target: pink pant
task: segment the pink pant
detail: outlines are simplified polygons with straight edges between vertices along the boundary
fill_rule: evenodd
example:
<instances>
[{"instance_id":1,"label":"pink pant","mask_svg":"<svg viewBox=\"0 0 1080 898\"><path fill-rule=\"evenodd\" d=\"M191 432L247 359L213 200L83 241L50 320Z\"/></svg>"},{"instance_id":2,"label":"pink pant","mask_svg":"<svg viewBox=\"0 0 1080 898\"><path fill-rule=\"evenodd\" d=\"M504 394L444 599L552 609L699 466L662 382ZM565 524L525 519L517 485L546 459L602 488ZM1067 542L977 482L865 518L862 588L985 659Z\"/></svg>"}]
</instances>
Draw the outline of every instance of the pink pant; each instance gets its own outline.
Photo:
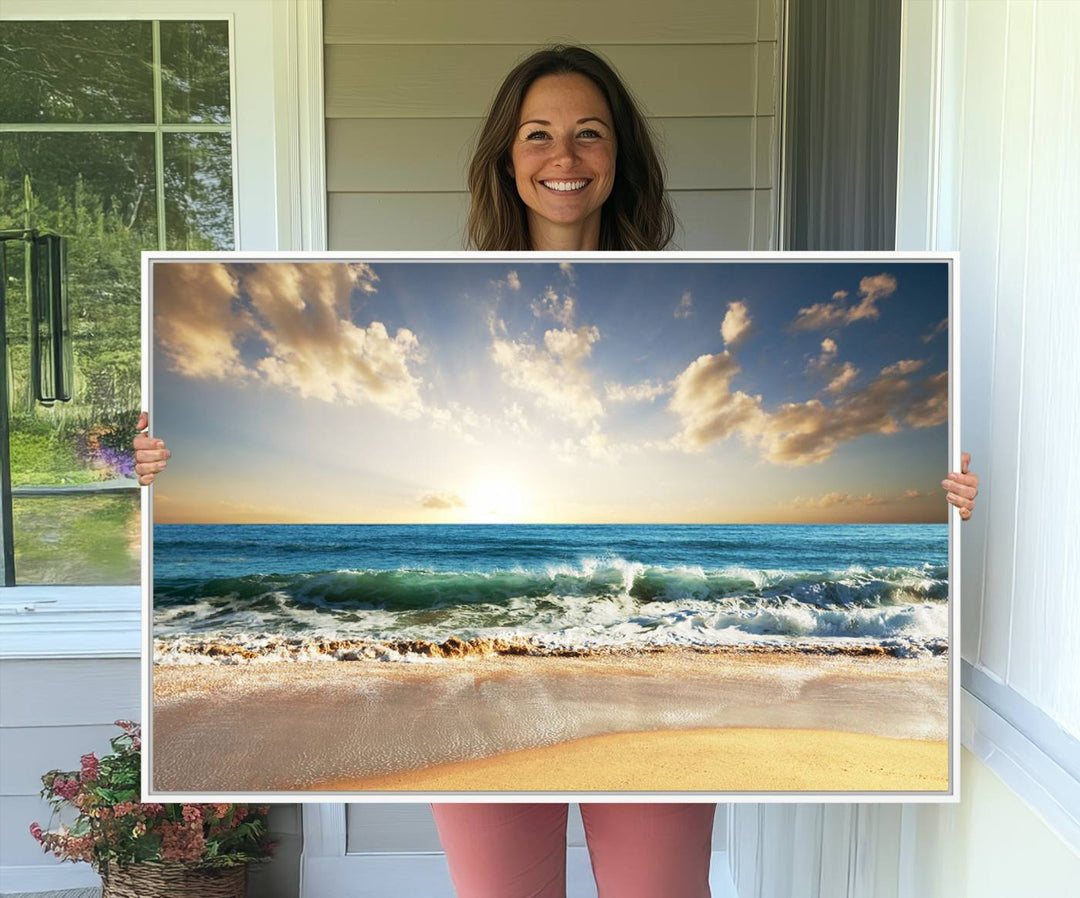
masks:
<instances>
[{"instance_id":1,"label":"pink pant","mask_svg":"<svg viewBox=\"0 0 1080 898\"><path fill-rule=\"evenodd\" d=\"M451 804L439 803L431 805L458 898L565 898L567 804ZM715 804L581 804L581 811L599 898L709 898L708 876Z\"/></svg>"}]
</instances>

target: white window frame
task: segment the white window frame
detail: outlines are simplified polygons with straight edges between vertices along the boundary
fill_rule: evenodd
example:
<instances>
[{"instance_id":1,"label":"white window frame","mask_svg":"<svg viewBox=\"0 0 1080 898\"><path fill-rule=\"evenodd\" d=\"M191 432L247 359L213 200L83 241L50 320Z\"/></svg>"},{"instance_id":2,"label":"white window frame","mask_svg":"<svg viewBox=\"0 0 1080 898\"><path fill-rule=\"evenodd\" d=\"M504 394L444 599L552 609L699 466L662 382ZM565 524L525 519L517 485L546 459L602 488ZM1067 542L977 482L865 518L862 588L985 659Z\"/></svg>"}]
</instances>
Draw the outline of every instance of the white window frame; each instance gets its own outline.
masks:
<instances>
[{"instance_id":1,"label":"white window frame","mask_svg":"<svg viewBox=\"0 0 1080 898\"><path fill-rule=\"evenodd\" d=\"M0 7L0 21L225 19L230 23L232 124L236 250L326 250L326 217L321 0L49 0L5 0ZM141 586L98 586L25 585L0 589L0 658L139 657Z\"/></svg>"}]
</instances>

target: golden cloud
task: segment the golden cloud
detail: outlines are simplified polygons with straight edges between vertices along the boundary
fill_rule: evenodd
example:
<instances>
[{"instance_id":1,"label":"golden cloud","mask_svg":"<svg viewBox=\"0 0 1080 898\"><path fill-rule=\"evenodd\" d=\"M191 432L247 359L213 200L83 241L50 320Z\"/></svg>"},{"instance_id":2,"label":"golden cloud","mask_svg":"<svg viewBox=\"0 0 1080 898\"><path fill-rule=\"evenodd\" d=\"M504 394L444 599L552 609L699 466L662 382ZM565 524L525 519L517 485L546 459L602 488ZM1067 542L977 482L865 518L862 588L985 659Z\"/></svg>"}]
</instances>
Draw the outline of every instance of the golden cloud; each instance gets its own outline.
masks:
<instances>
[{"instance_id":1,"label":"golden cloud","mask_svg":"<svg viewBox=\"0 0 1080 898\"><path fill-rule=\"evenodd\" d=\"M734 301L728 303L728 309L722 322L721 333L726 346L733 348L745 338L750 331L752 323L746 303L739 301Z\"/></svg>"},{"instance_id":2,"label":"golden cloud","mask_svg":"<svg viewBox=\"0 0 1080 898\"><path fill-rule=\"evenodd\" d=\"M761 396L751 396L741 391L731 392L730 379L741 369L727 350L719 354L701 356L689 365L674 381L674 394L668 407L682 418L683 428L675 441L676 445L689 451L701 450L711 443L737 432L745 434L756 432L766 417L761 409Z\"/></svg>"},{"instance_id":3,"label":"golden cloud","mask_svg":"<svg viewBox=\"0 0 1080 898\"><path fill-rule=\"evenodd\" d=\"M235 343L237 335L252 328L252 319L237 301L237 277L225 264L162 262L153 265L154 328L156 341L162 349L171 369L187 377L223 379L248 376Z\"/></svg>"},{"instance_id":4,"label":"golden cloud","mask_svg":"<svg viewBox=\"0 0 1080 898\"><path fill-rule=\"evenodd\" d=\"M263 262L226 265L215 263L163 263L155 266L155 337L174 370L187 376L223 379L229 377L256 378L322 401L351 403L372 402L404 417L416 417L424 409L419 390L422 381L412 374L409 363L423 356L416 336L404 327L391 336L382 322L374 321L364 328L351 321L354 293L376 293L377 275L367 263ZM244 365L239 349L242 342L256 338L262 343L261 357L251 365Z\"/></svg>"},{"instance_id":5,"label":"golden cloud","mask_svg":"<svg viewBox=\"0 0 1080 898\"><path fill-rule=\"evenodd\" d=\"M842 327L859 320L879 318L880 312L876 305L881 299L890 295L896 290L896 280L892 275L882 273L871 277L865 277L860 280L859 291L861 299L857 305L847 305L847 291L836 291L831 300L801 309L791 327L795 330L809 330L830 327Z\"/></svg>"},{"instance_id":6,"label":"golden cloud","mask_svg":"<svg viewBox=\"0 0 1080 898\"><path fill-rule=\"evenodd\" d=\"M947 371L928 379L916 388L898 373L906 366L901 363L884 368L885 374L865 386L827 404L819 399L786 403L770 413L761 407L761 398L731 388L731 381L740 368L727 351L721 354L700 356L676 378L674 393L668 407L681 418L682 430L666 446L694 452L737 433L748 444L757 446L766 460L782 465L805 465L823 462L842 444L872 433L889 434L901 431L903 422L917 428L947 421ZM846 383L853 379L858 369L846 368L838 377ZM832 348L822 346L828 356Z\"/></svg>"}]
</instances>

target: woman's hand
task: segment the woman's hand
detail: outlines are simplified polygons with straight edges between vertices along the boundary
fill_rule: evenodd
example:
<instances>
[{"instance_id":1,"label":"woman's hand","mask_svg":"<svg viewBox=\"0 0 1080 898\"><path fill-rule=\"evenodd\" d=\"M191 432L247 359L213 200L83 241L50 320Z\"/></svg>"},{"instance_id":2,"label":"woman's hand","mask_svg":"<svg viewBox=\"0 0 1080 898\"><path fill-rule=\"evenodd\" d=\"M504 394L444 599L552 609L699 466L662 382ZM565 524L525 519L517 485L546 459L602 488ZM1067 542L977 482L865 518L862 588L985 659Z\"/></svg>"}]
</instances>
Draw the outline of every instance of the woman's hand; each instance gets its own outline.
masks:
<instances>
[{"instance_id":1,"label":"woman's hand","mask_svg":"<svg viewBox=\"0 0 1080 898\"><path fill-rule=\"evenodd\" d=\"M957 507L962 521L970 520L974 504L974 500L978 493L979 477L973 473L969 473L970 453L961 453L961 473L949 473L947 480L942 480L942 486L946 489L946 500Z\"/></svg>"},{"instance_id":2,"label":"woman's hand","mask_svg":"<svg viewBox=\"0 0 1080 898\"><path fill-rule=\"evenodd\" d=\"M140 485L146 486L152 483L156 474L163 471L171 454L165 447L165 442L141 433L133 439L133 447L135 451L135 469ZM142 431L148 429L148 412L142 411L137 424L137 430Z\"/></svg>"}]
</instances>

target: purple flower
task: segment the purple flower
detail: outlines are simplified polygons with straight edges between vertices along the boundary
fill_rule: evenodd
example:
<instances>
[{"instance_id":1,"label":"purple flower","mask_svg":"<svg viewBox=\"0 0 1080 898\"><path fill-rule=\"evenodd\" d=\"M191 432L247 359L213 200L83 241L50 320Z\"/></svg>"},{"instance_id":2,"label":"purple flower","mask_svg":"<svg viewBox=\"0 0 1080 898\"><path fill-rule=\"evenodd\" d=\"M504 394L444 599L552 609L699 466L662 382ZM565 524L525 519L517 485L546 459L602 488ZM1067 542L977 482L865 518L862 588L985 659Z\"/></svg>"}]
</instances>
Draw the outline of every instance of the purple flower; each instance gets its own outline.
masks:
<instances>
[{"instance_id":1,"label":"purple flower","mask_svg":"<svg viewBox=\"0 0 1080 898\"><path fill-rule=\"evenodd\" d=\"M133 451L115 449L108 447L102 447L95 453L97 462L102 467L112 472L114 476L122 478L131 478L135 477Z\"/></svg>"}]
</instances>

